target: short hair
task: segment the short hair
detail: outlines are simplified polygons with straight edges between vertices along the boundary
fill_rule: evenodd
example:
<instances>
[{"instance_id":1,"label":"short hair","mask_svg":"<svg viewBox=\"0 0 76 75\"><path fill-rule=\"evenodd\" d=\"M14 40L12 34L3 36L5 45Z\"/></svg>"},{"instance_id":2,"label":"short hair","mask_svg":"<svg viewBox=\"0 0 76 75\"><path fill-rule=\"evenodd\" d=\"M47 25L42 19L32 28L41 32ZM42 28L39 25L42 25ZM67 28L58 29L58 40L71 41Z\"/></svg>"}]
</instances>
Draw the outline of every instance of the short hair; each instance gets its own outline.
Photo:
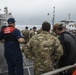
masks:
<instances>
[{"instance_id":1,"label":"short hair","mask_svg":"<svg viewBox=\"0 0 76 75\"><path fill-rule=\"evenodd\" d=\"M26 29L28 29L27 25L25 28Z\"/></svg>"},{"instance_id":2,"label":"short hair","mask_svg":"<svg viewBox=\"0 0 76 75\"><path fill-rule=\"evenodd\" d=\"M45 21L42 23L42 30L45 31L49 31L51 26L49 22Z\"/></svg>"},{"instance_id":3,"label":"short hair","mask_svg":"<svg viewBox=\"0 0 76 75\"><path fill-rule=\"evenodd\" d=\"M38 29L35 27L33 27L33 29Z\"/></svg>"}]
</instances>

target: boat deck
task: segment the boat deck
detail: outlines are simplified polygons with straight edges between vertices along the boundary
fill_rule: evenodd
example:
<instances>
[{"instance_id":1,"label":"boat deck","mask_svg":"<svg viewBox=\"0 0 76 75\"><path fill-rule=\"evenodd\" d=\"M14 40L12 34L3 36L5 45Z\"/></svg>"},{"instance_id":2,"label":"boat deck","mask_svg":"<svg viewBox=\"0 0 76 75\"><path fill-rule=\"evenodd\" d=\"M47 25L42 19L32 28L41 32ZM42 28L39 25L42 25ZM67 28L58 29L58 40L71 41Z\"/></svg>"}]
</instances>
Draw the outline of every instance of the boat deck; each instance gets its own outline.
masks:
<instances>
[{"instance_id":1,"label":"boat deck","mask_svg":"<svg viewBox=\"0 0 76 75\"><path fill-rule=\"evenodd\" d=\"M4 57L4 48L3 43L0 43L0 75L8 75L8 71L6 61ZM23 55L23 63L24 71L24 75L34 75L34 65L32 61L27 61L26 56L25 58L24 53L22 53Z\"/></svg>"}]
</instances>

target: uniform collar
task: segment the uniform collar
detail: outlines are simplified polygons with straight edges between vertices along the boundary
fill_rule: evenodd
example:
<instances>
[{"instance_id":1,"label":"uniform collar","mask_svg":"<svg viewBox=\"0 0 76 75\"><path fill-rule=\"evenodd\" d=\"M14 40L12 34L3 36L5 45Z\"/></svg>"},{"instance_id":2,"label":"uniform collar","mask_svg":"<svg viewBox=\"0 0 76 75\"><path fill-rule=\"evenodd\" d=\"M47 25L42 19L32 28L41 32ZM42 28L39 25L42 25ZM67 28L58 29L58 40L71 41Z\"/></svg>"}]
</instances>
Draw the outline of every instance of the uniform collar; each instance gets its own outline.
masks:
<instances>
[{"instance_id":1,"label":"uniform collar","mask_svg":"<svg viewBox=\"0 0 76 75\"><path fill-rule=\"evenodd\" d=\"M44 34L49 34L49 32L45 31L40 32Z\"/></svg>"}]
</instances>

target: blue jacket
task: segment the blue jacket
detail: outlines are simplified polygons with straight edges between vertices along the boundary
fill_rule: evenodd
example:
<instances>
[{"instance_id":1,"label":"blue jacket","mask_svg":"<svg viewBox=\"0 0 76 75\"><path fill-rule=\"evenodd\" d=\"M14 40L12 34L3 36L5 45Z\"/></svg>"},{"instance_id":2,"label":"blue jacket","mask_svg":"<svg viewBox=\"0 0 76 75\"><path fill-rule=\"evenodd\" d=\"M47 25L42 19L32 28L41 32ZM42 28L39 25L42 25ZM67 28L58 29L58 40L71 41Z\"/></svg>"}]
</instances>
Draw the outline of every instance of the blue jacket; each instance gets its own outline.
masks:
<instances>
[{"instance_id":1,"label":"blue jacket","mask_svg":"<svg viewBox=\"0 0 76 75\"><path fill-rule=\"evenodd\" d=\"M21 54L20 46L18 40L18 39L22 37L20 31L17 29L11 26L9 26L5 27L2 31L1 33L0 31L0 40L4 39L5 43L4 41L5 53L10 54L16 54L20 53Z\"/></svg>"}]
</instances>

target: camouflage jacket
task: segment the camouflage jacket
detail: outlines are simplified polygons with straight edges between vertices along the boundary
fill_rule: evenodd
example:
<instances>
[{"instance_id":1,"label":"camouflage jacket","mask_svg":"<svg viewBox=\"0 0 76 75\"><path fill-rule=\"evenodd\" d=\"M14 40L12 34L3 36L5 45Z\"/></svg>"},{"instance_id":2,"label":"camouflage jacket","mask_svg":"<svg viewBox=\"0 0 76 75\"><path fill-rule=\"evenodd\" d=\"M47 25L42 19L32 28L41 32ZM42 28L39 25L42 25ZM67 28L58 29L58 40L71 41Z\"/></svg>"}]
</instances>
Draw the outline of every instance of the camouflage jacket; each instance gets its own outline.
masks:
<instances>
[{"instance_id":1,"label":"camouflage jacket","mask_svg":"<svg viewBox=\"0 0 76 75\"><path fill-rule=\"evenodd\" d=\"M23 31L22 29L22 34L24 37L24 38L26 41L27 43L29 40L29 33L30 31L25 29Z\"/></svg>"},{"instance_id":2,"label":"camouflage jacket","mask_svg":"<svg viewBox=\"0 0 76 75\"><path fill-rule=\"evenodd\" d=\"M35 65L35 75L39 75L46 72L53 70L54 68L53 64L55 60L60 60L58 59L62 56L63 52L63 49L60 43L57 38L53 36L47 32L45 31L40 32L42 33L33 36L26 45L26 46L23 47L24 52L26 57L29 59L33 60Z\"/></svg>"},{"instance_id":3,"label":"camouflage jacket","mask_svg":"<svg viewBox=\"0 0 76 75\"><path fill-rule=\"evenodd\" d=\"M36 33L32 30L31 29L29 36L31 40L31 37L35 35Z\"/></svg>"}]
</instances>

